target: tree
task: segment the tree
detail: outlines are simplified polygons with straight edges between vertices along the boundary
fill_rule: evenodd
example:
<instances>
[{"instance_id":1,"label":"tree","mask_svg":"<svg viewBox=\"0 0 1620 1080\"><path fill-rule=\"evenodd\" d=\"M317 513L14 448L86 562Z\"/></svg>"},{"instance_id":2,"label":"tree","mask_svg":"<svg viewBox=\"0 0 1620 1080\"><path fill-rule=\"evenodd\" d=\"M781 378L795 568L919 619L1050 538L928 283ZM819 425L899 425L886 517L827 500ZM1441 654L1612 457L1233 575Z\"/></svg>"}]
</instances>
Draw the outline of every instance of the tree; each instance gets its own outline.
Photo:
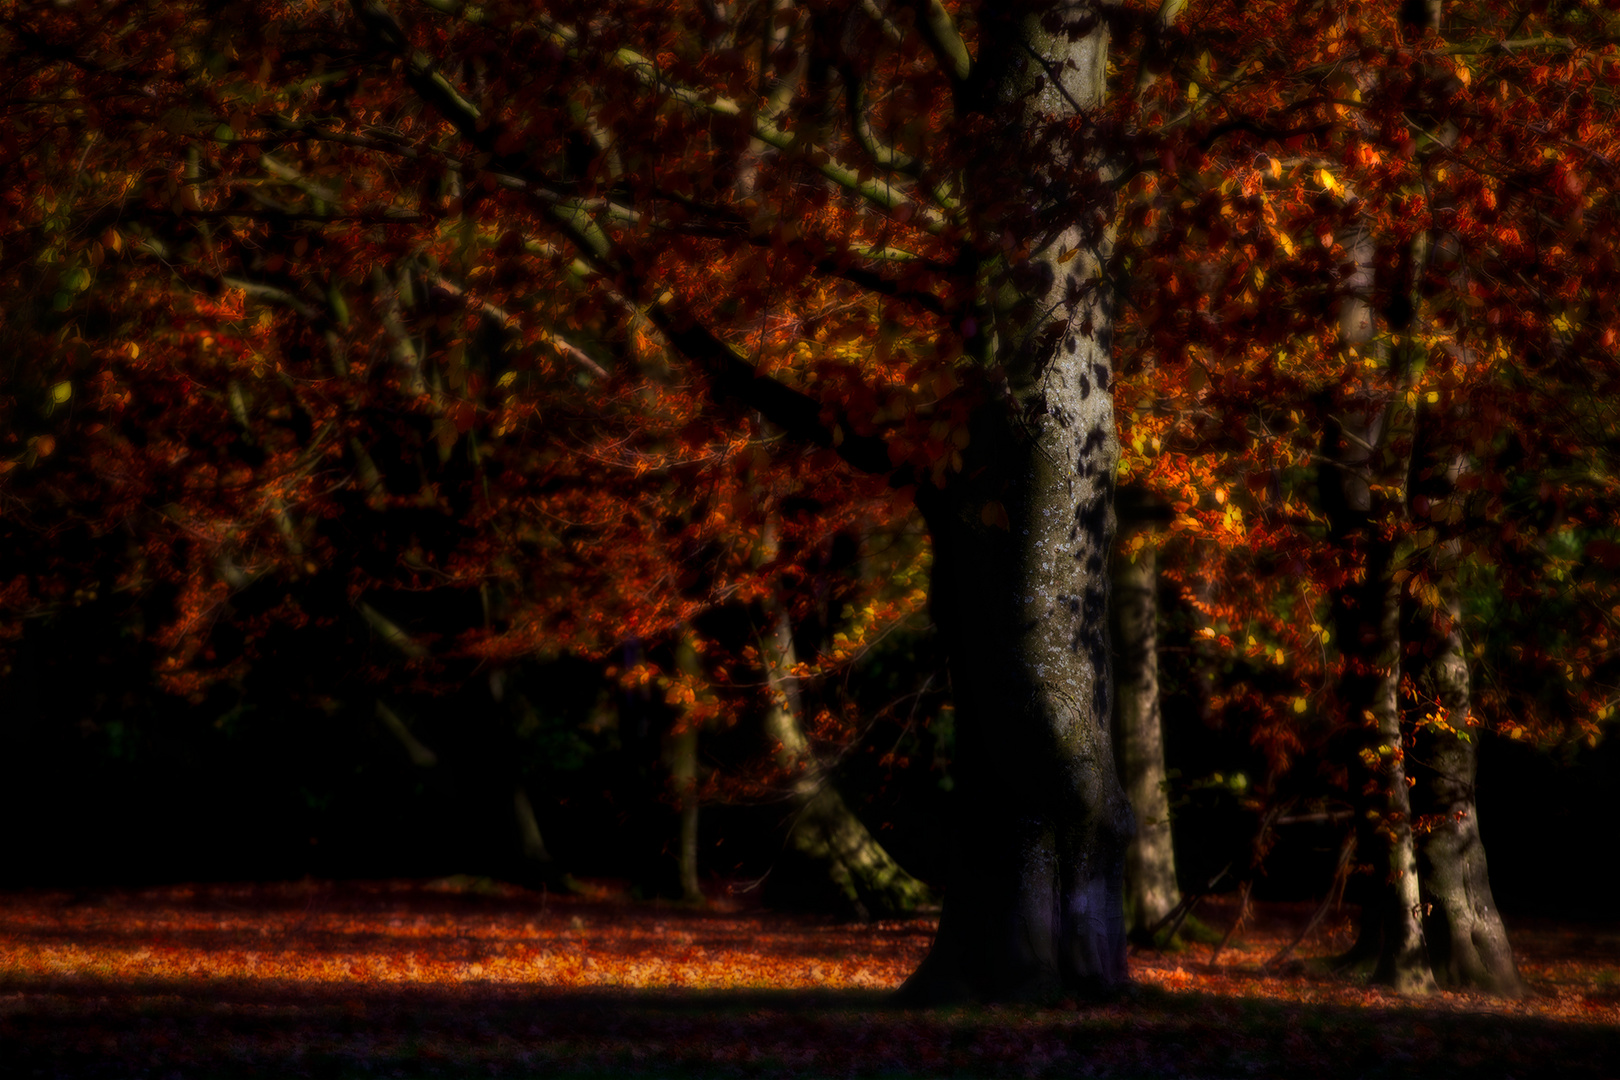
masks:
<instances>
[{"instance_id":1,"label":"tree","mask_svg":"<svg viewBox=\"0 0 1620 1080\"><path fill-rule=\"evenodd\" d=\"M1126 852L1125 883L1128 929L1133 936L1148 936L1181 902L1173 849L1158 672L1158 579L1156 545L1148 533L1155 519L1163 516L1163 508L1133 505L1145 501L1119 493L1122 549L1115 553L1112 582L1116 657L1116 714L1113 734L1121 777L1138 826Z\"/></svg>"},{"instance_id":2,"label":"tree","mask_svg":"<svg viewBox=\"0 0 1620 1080\"><path fill-rule=\"evenodd\" d=\"M388 580L402 596L436 573L523 601L457 639L463 657L500 662L539 645L604 655L628 639L672 639L721 592L757 590L738 475L703 460L722 498L701 498L664 447L715 447L759 417L811 457L791 467L823 474L835 457L864 475L858 499L878 504L883 486L912 495L932 538L930 608L949 659L958 726L959 821L940 934L906 991L914 999L1011 998L1114 989L1125 979L1121 881L1131 814L1113 767L1108 605L1118 451L1114 333L1127 299L1168 381L1214 372L1233 407L1219 421L1240 447L1311 388L1325 401L1351 397L1365 374L1323 341L1362 255L1340 241L1364 220L1394 253L1455 209L1493 202L1487 147L1528 178L1535 151L1577 141L1595 106L1552 107L1494 137L1495 104L1451 113L1477 143L1414 156L1410 120L1482 56L1524 88L1542 77L1515 47L1490 3L1467 7L1461 42L1405 40L1396 13L1311 4L1215 7L1183 28L1179 0L1148 9L1074 0L956 8L934 0L905 4L460 4L448 0L308 8L269 1L224 12L140 5L6 21L20 131L91 131L77 158L50 152L12 185L11 208L55 291L38 337L78 334L104 383L120 337L145 324L173 345L269 356L247 302L280 304L300 318L296 349L324 356L341 408L292 377L275 381L300 407L266 419L283 471L248 486L260 501L217 518L235 544L254 520L288 582L308 560L318 486L308 453L385 504L403 495L437 508L445 484L466 497L436 528L447 557L375 563L360 595ZM1613 252L1593 238L1556 298L1501 271L1503 259L1536 255L1545 199L1530 194L1487 228L1480 216L1448 226L1497 257L1488 294L1452 289L1452 314L1487 303L1508 344L1545 343L1551 312L1595 294ZM160 308L132 327L117 298L100 332L82 334L107 226L137 234L142 272L172 274L167 293L192 309L178 333ZM229 582L212 568L221 544L193 538L177 557L187 597L174 637L197 645L175 665L189 675ZM590 455L551 457L513 439L487 462L479 439L551 426L587 447L623 447L666 480L657 499ZM473 328L508 332L502 352L547 353L531 372L465 363ZM334 436L359 413L421 450L384 465L364 443ZM198 363L213 432L243 425L228 382ZM619 515L585 543L575 523L548 535L533 518L565 507ZM1566 207L1602 165L1559 161ZM1605 333L1596 316L1576 328L1583 356ZM87 170L119 195L99 202L77 184ZM1580 79L1600 83L1613 72L1581 53ZM1206 510L1241 534L1235 498ZM531 581L522 561L540 554L557 578ZM603 368L597 342L611 340L626 360ZM1327 418L1308 414L1290 423L1321 438ZM1560 16L1597 40L1598 15ZM1339 560L1340 583L1374 569ZM352 367L327 334L361 351ZM1609 212L1581 201L1584 223Z\"/></svg>"}]
</instances>

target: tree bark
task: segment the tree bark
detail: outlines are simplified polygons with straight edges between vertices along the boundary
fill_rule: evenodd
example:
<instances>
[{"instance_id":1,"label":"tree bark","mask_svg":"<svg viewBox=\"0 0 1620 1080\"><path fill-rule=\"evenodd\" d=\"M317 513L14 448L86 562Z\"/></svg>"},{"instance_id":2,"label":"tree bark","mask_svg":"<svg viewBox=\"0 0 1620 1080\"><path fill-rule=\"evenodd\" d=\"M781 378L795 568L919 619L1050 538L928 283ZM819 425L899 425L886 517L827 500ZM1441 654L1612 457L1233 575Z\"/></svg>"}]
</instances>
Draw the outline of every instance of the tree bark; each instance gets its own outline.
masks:
<instances>
[{"instance_id":1,"label":"tree bark","mask_svg":"<svg viewBox=\"0 0 1620 1080\"><path fill-rule=\"evenodd\" d=\"M1117 638L1115 734L1120 775L1137 822L1137 832L1126 848L1125 885L1129 930L1133 937L1148 934L1180 901L1173 849L1158 686L1156 550L1147 544L1131 557L1117 553L1114 566L1114 619Z\"/></svg>"},{"instance_id":2,"label":"tree bark","mask_svg":"<svg viewBox=\"0 0 1620 1080\"><path fill-rule=\"evenodd\" d=\"M1357 789L1357 849L1371 866L1372 882L1363 906L1359 939L1343 960L1348 964L1373 963L1373 980L1404 994L1423 994L1435 989L1423 932L1418 873L1398 695L1400 676L1400 590L1392 579L1389 545L1380 544L1369 554L1363 584L1342 590L1335 598L1335 620L1346 668L1338 689L1347 715L1363 721L1359 750L1361 784Z\"/></svg>"},{"instance_id":3,"label":"tree bark","mask_svg":"<svg viewBox=\"0 0 1620 1080\"><path fill-rule=\"evenodd\" d=\"M789 673L795 664L791 624L785 611L778 611L767 649L767 672L772 698L764 720L765 735L777 746L776 763L793 774L791 793L793 812L788 839L795 852L823 870L851 913L865 920L909 913L932 900L928 886L903 869L850 809L814 756L801 724L802 703Z\"/></svg>"},{"instance_id":4,"label":"tree bark","mask_svg":"<svg viewBox=\"0 0 1620 1080\"><path fill-rule=\"evenodd\" d=\"M676 853L680 888L683 900L692 904L702 904L705 899L700 886L698 868L698 849L700 806L697 794L699 771L698 749L701 723L696 717L678 713L666 746L665 753L672 793L676 804L678 824L676 840ZM683 675L701 677L702 671L689 632L675 646L676 669Z\"/></svg>"},{"instance_id":5,"label":"tree bark","mask_svg":"<svg viewBox=\"0 0 1620 1080\"><path fill-rule=\"evenodd\" d=\"M1127 982L1122 894L1125 848L1134 827L1111 747L1112 677L1107 613L1117 445L1111 389L1114 301L1104 270L1112 244L1111 163L1091 158L1097 139L1061 137L1053 128L1102 104L1109 33L1093 3L983 9L978 90L989 133L979 167L967 177L985 236L1006 238L986 260L973 351L1006 378L1006 394L991 394L973 417L963 467L918 496L933 542L931 607L949 662L959 726L955 759L957 818L941 923L931 953L901 991L911 1001L1042 999L1062 993L1105 993ZM1007 201L1009 162L1017 165L1016 203Z\"/></svg>"},{"instance_id":6,"label":"tree bark","mask_svg":"<svg viewBox=\"0 0 1620 1080\"><path fill-rule=\"evenodd\" d=\"M1425 935L1435 976L1444 985L1480 989L1506 996L1521 997L1523 990L1503 921L1493 899L1475 803L1478 729L1470 716L1470 680L1460 630L1460 605L1454 596L1448 599L1449 611L1436 618L1432 612L1418 612L1408 623L1418 659L1417 687L1421 695L1413 756L1413 810L1425 824L1418 846L1418 862L1424 908Z\"/></svg>"},{"instance_id":7,"label":"tree bark","mask_svg":"<svg viewBox=\"0 0 1620 1080\"><path fill-rule=\"evenodd\" d=\"M1405 513L1391 495L1403 491L1410 465L1411 430L1395 431L1410 355L1399 348L1385 356L1387 375L1354 390L1324 432L1322 495L1334 539L1347 562L1348 580L1332 598L1335 629L1344 667L1338 690L1348 723L1361 737L1353 740L1352 798L1357 804L1357 848L1373 876L1363 908L1359 939L1342 961L1348 965L1373 964L1373 980L1405 994L1423 994L1435 988L1424 940L1399 695L1401 671L1400 588L1394 579L1396 550L1383 525L1390 514ZM1372 290L1376 248L1364 228L1354 228L1341 241L1355 263L1340 308L1340 344L1370 353L1383 348L1374 333L1374 313L1366 298Z\"/></svg>"}]
</instances>

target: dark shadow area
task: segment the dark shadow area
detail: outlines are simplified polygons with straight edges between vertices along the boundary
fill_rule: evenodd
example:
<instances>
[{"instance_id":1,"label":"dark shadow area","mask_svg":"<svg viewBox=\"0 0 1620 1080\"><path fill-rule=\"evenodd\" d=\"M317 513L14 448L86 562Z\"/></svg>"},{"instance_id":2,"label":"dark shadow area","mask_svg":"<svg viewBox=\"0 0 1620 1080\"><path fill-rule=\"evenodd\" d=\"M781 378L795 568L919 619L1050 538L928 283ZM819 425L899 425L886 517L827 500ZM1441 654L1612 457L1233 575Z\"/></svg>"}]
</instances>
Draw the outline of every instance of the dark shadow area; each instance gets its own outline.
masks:
<instances>
[{"instance_id":1,"label":"dark shadow area","mask_svg":"<svg viewBox=\"0 0 1620 1080\"><path fill-rule=\"evenodd\" d=\"M1620 937L1610 928L1527 918L1514 924L1534 946L1537 992L1567 1005L1555 1017L1530 1006L1456 994L1413 1002L1353 988L1315 962L1289 964L1272 977L1257 976L1256 960L1211 973L1199 948L1170 959L1143 958L1158 979L1185 966L1191 981L1176 991L1142 983L1117 1002L921 1011L899 1009L882 991L569 988L526 984L509 966L581 954L597 959L670 957L686 949L745 965L748 954L768 953L785 979L842 957L896 957L897 981L933 932L924 919L857 926L808 917L557 896L457 881L195 886L158 890L67 890L0 895L0 1078L541 1077L549 1078L1106 1076L1111 1077L1612 1077L1620 1060L1620 1028L1613 1024ZM1266 909L1274 940L1289 939L1310 905ZM1218 924L1236 915L1227 897L1208 905ZM239 962L251 954L265 965L246 976ZM397 962L415 957L423 967L402 976ZM141 974L116 965L143 954ZM738 980L761 978L739 965Z\"/></svg>"},{"instance_id":2,"label":"dark shadow area","mask_svg":"<svg viewBox=\"0 0 1620 1080\"><path fill-rule=\"evenodd\" d=\"M89 977L0 987L0 1072L9 1077L254 1077L489 1076L556 1077L1051 1076L1606 1077L1620 1060L1620 1034L1615 1028L1403 1004L1353 1009L1146 990L1119 1004L1051 1009L991 1008L920 1012L895 1009L875 992L591 992L472 987L452 992L323 986L299 983L233 985L180 981L116 985Z\"/></svg>"}]
</instances>

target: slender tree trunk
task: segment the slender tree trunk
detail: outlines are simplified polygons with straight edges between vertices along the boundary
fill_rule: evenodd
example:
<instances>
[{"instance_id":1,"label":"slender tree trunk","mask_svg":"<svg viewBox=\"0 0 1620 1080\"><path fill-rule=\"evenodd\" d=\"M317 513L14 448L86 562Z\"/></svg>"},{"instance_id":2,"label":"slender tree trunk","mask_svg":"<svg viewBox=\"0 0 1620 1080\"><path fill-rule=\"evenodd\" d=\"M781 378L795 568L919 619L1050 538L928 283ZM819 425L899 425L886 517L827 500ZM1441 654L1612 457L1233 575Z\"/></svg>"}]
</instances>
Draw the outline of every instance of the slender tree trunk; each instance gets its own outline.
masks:
<instances>
[{"instance_id":1,"label":"slender tree trunk","mask_svg":"<svg viewBox=\"0 0 1620 1080\"><path fill-rule=\"evenodd\" d=\"M1192 641L1193 682L1198 699L1196 703L1199 719L1207 726L1215 726L1216 716L1212 704L1218 685L1222 661L1215 647L1214 621L1209 614L1217 598L1215 577L1219 570L1211 568L1211 563L1220 557L1219 552L1205 540L1194 545L1192 555L1200 567L1191 589L1194 630ZM1211 631L1207 637L1203 632L1207 628Z\"/></svg>"},{"instance_id":2,"label":"slender tree trunk","mask_svg":"<svg viewBox=\"0 0 1620 1080\"><path fill-rule=\"evenodd\" d=\"M1386 518L1405 511L1392 496L1403 489L1411 464L1411 425L1396 431L1410 356L1399 348L1385 358L1389 374L1354 391L1324 432L1322 495L1334 537L1348 561L1349 579L1333 596L1334 625L1345 668L1338 689L1346 717L1362 737L1353 741L1352 798L1357 804L1357 850L1373 871L1358 941L1343 959L1346 964L1372 963L1374 980L1407 994L1423 994L1435 988L1424 940L1399 694L1401 672L1400 587L1395 580L1395 549L1385 530ZM1374 334L1374 314L1365 297L1371 292L1376 251L1364 228L1355 228L1341 240L1355 262L1340 311L1340 340L1366 354L1382 348Z\"/></svg>"},{"instance_id":3,"label":"slender tree trunk","mask_svg":"<svg viewBox=\"0 0 1620 1080\"><path fill-rule=\"evenodd\" d=\"M796 662L790 621L785 611L778 611L766 652L772 701L764 720L765 735L777 746L776 763L794 775L791 791L793 812L788 841L798 854L823 870L852 913L862 918L884 917L912 912L932 899L928 887L901 867L847 805L815 758L800 721L802 702L789 674Z\"/></svg>"},{"instance_id":4,"label":"slender tree trunk","mask_svg":"<svg viewBox=\"0 0 1620 1080\"><path fill-rule=\"evenodd\" d=\"M1365 583L1342 591L1335 599L1335 621L1346 668L1338 688L1347 715L1362 717L1364 737L1359 741L1360 779L1351 781L1358 796L1357 847L1372 869L1372 883L1363 906L1360 938L1344 960L1350 963L1372 962L1374 980L1407 994L1423 994L1434 988L1423 932L1418 872L1398 694L1400 675L1400 592L1391 575L1391 550L1384 543L1368 554Z\"/></svg>"},{"instance_id":5,"label":"slender tree trunk","mask_svg":"<svg viewBox=\"0 0 1620 1080\"><path fill-rule=\"evenodd\" d=\"M524 858L535 865L549 869L552 864L552 858L545 844L533 806L524 787L520 784L514 787L513 805L514 817L519 833L520 845Z\"/></svg>"},{"instance_id":6,"label":"slender tree trunk","mask_svg":"<svg viewBox=\"0 0 1620 1080\"><path fill-rule=\"evenodd\" d=\"M700 905L705 899L700 886L698 868L698 850L700 807L697 792L699 773L698 750L701 724L694 716L679 714L666 746L666 760L678 816L676 852L682 900ZM682 637L676 647L676 667L684 676L701 676L701 668L689 634Z\"/></svg>"},{"instance_id":7,"label":"slender tree trunk","mask_svg":"<svg viewBox=\"0 0 1620 1080\"><path fill-rule=\"evenodd\" d=\"M534 806L517 766L519 747L518 731L524 723L537 721L535 706L524 692L509 689L509 672L499 670L491 672L488 683L493 702L507 708L493 712L481 755L492 779L509 776L512 787L511 809L518 837L520 860L518 874L526 884L539 884L554 891L571 892L578 887L553 857L546 845Z\"/></svg>"},{"instance_id":8,"label":"slender tree trunk","mask_svg":"<svg viewBox=\"0 0 1620 1080\"><path fill-rule=\"evenodd\" d=\"M1520 997L1523 990L1505 928L1492 895L1475 802L1478 730L1470 716L1470 682L1460 627L1460 605L1452 595L1445 614L1437 618L1429 611L1417 612L1408 622L1417 659L1417 686L1421 697L1413 756L1413 810L1426 825L1419 839L1418 860L1425 917L1425 933L1435 976L1445 985L1481 989L1506 996Z\"/></svg>"},{"instance_id":9,"label":"slender tree trunk","mask_svg":"<svg viewBox=\"0 0 1620 1080\"><path fill-rule=\"evenodd\" d=\"M1131 935L1145 935L1180 902L1172 843L1158 683L1156 551L1150 543L1131 556L1116 553L1113 590L1116 636L1116 688L1115 733L1119 772L1137 822L1137 832L1125 850L1125 889Z\"/></svg>"},{"instance_id":10,"label":"slender tree trunk","mask_svg":"<svg viewBox=\"0 0 1620 1080\"><path fill-rule=\"evenodd\" d=\"M1111 163L1094 159L1096 139L1054 136L1054 126L1102 104L1109 34L1093 3L982 8L977 78L986 144L968 180L982 235L1002 241L984 255L981 304L968 346L1007 381L1004 395L991 391L972 419L963 467L918 490L933 543L931 608L948 657L958 721L955 762L957 817L942 919L931 953L901 991L911 1001L1046 998L1062 992L1104 993L1127 982L1122 894L1125 847L1134 829L1111 746L1112 680L1107 611L1117 443L1111 391L1113 300L1105 269L1112 243Z\"/></svg>"}]
</instances>

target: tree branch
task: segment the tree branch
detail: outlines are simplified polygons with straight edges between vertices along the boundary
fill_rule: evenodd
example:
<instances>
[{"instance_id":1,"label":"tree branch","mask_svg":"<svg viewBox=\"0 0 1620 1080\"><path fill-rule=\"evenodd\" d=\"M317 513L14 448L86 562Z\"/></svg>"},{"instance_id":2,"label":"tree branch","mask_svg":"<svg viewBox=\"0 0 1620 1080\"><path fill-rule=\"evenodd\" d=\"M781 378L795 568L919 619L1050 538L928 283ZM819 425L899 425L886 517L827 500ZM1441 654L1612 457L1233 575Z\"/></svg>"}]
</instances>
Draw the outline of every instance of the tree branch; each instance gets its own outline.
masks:
<instances>
[{"instance_id":1,"label":"tree branch","mask_svg":"<svg viewBox=\"0 0 1620 1080\"><path fill-rule=\"evenodd\" d=\"M672 307L667 293L644 312L672 346L709 376L715 398L735 398L799 441L834 449L844 460L862 471L883 474L895 472L884 438L856 434L844 424L824 422L820 401L756 371L755 366L707 329L688 312ZM632 294L639 289L639 278L632 263L590 213L577 202L560 200L546 204L547 215L595 272L628 284ZM480 112L431 70L430 61L418 51L406 64L406 78L417 92L480 149L493 150L497 127L479 128ZM383 44L398 52L403 33L397 22L376 0L354 0L354 8ZM712 107L693 92L658 83L679 100L689 94L696 105ZM625 49L618 53L622 61L627 54L648 71L655 71L650 63ZM715 111L737 115L742 111L727 101ZM868 279L867 288L889 284L874 274ZM828 262L827 271L842 275L853 273ZM768 134L776 130L756 120L756 132ZM792 138L775 132L789 146Z\"/></svg>"},{"instance_id":2,"label":"tree branch","mask_svg":"<svg viewBox=\"0 0 1620 1080\"><path fill-rule=\"evenodd\" d=\"M782 130L761 113L751 114L734 100L674 83L647 57L629 48L620 48L610 58L641 85L696 110L748 122L753 137L775 149L804 151L800 157L823 177L877 207L891 212L907 205L915 209L911 223L937 235L947 228L946 220L936 209L919 203L903 189L862 179L856 169L850 168L819 146L800 146L795 136ZM351 0L356 13L382 45L406 60L407 78L418 93L448 117L465 116L477 121L480 112L435 70L430 58L419 51L407 51L405 38L396 18L377 0ZM578 32L538 14L535 24L570 52L578 49ZM494 154L495 126L479 131L476 124L456 124L482 151Z\"/></svg>"},{"instance_id":3,"label":"tree branch","mask_svg":"<svg viewBox=\"0 0 1620 1080\"><path fill-rule=\"evenodd\" d=\"M960 89L972 75L972 63L967 48L950 15L939 0L912 0L918 30L944 72L952 81L953 87Z\"/></svg>"}]
</instances>

